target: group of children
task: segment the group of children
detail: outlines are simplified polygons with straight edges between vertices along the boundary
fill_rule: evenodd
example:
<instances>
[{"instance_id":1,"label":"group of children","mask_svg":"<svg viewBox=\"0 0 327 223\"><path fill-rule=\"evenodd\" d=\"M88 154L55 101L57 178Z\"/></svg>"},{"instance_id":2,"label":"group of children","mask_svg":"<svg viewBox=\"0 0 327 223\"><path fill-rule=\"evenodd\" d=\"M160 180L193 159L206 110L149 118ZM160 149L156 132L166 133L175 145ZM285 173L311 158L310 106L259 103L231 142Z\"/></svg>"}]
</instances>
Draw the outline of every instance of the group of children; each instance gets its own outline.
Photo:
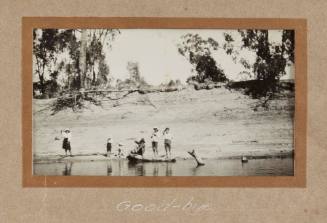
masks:
<instances>
[{"instance_id":1,"label":"group of children","mask_svg":"<svg viewBox=\"0 0 327 223\"><path fill-rule=\"evenodd\" d=\"M171 133L169 128L165 128L165 129L163 132L164 146L166 154L167 159L169 154L169 157L171 157L171 153L172 137ZM158 134L159 130L156 126L154 129L153 127L153 132L151 136L153 153L154 153L154 157L157 158L158 156L158 152L159 136Z\"/></svg>"},{"instance_id":2,"label":"group of children","mask_svg":"<svg viewBox=\"0 0 327 223\"><path fill-rule=\"evenodd\" d=\"M169 128L165 128L165 129L162 134L163 134L165 153L166 151L166 158L171 157L172 136ZM151 138L152 148L154 156L155 159L159 156L158 152L159 136L159 130L156 126L154 129L153 127L153 132L150 138ZM134 141L137 145L135 149L130 152L132 154L141 155L142 157L145 152L145 140L146 139L142 138L138 141ZM110 155L113 143L113 141L111 137L107 139L107 151L108 157ZM119 147L118 152L118 154L121 154L121 150Z\"/></svg>"},{"instance_id":3,"label":"group of children","mask_svg":"<svg viewBox=\"0 0 327 223\"><path fill-rule=\"evenodd\" d=\"M163 132L162 133L163 137L163 141L166 155L166 158L171 157L172 137L171 133L169 128L165 128ZM71 141L72 135L70 130L68 129L64 129L66 130L61 130L61 134L63 138L62 148L65 150L66 157L68 151L72 157L71 148ZM160 136L159 135L159 128L155 127L151 136L151 141L154 158L158 158L159 154L158 153L158 148ZM145 152L145 142L144 138L143 138L138 141L135 141L136 145L137 145L135 149L131 151L131 154L135 154L143 156ZM107 144L106 146L107 152L107 156L109 157L111 153L113 146L113 140L110 136L107 140ZM123 145L119 144L118 145L119 147L117 156L122 157L123 155L121 147Z\"/></svg>"},{"instance_id":4,"label":"group of children","mask_svg":"<svg viewBox=\"0 0 327 223\"><path fill-rule=\"evenodd\" d=\"M112 150L113 144L113 140L110 136L107 140L107 146L106 144L107 152L107 157L111 157L110 156ZM121 148L122 144L118 144L119 147L118 150L117 156L119 157L123 157L122 149Z\"/></svg>"}]
</instances>

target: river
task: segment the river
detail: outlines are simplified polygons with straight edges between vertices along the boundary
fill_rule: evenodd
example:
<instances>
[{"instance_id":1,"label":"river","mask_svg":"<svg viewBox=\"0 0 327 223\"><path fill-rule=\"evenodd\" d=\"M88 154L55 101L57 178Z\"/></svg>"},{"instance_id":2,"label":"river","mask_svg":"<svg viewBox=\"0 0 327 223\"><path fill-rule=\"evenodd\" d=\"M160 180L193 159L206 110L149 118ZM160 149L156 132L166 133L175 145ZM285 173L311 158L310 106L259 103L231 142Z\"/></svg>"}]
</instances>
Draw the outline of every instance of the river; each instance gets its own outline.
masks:
<instances>
[{"instance_id":1,"label":"river","mask_svg":"<svg viewBox=\"0 0 327 223\"><path fill-rule=\"evenodd\" d=\"M181 159L174 163L144 163L132 164L125 159L101 161L85 161L79 162L73 161L69 161L50 163L34 163L33 168L33 175L56 176L67 176L71 175L76 176L292 176L294 173L294 165L293 158L268 158L266 159L250 159L247 163L243 163L238 159L206 159L204 166L197 166L194 160L190 159Z\"/></svg>"}]
</instances>

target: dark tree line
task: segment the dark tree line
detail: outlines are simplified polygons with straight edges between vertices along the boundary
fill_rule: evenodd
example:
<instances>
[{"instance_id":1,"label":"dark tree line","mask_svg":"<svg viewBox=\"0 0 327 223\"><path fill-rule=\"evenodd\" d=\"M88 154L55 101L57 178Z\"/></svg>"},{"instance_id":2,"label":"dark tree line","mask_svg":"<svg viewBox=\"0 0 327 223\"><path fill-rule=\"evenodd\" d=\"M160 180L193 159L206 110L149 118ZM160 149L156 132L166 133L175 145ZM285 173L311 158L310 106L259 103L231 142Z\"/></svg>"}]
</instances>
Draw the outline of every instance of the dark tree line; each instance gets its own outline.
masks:
<instances>
[{"instance_id":1,"label":"dark tree line","mask_svg":"<svg viewBox=\"0 0 327 223\"><path fill-rule=\"evenodd\" d=\"M281 45L273 45L269 42L268 35L268 30L240 30L239 33L241 34L244 47L256 52L256 59L253 65L253 71L255 75L255 80L257 80L257 84L253 85L248 89L247 93L254 97L258 97L262 96L271 95L278 91L278 83L280 79L285 73L285 69L288 61L294 62L294 30L282 30L282 41Z\"/></svg>"},{"instance_id":2,"label":"dark tree line","mask_svg":"<svg viewBox=\"0 0 327 223\"><path fill-rule=\"evenodd\" d=\"M113 40L121 31L114 29L88 30L77 30L69 29L65 30L55 29L35 29L33 32L33 51L35 68L34 71L40 81L34 84L34 89L38 89L42 95L51 96L61 88L71 91L74 90L87 89L93 86L98 86L107 84L110 80L109 73L109 68L105 61L104 46L110 47ZM58 75L63 70L65 82L63 86L59 86L57 79ZM65 61L58 61L59 54L67 52L69 56ZM98 72L95 71L95 66L98 66Z\"/></svg>"},{"instance_id":3,"label":"dark tree line","mask_svg":"<svg viewBox=\"0 0 327 223\"><path fill-rule=\"evenodd\" d=\"M243 65L244 69L243 73L253 73L254 77L252 78L255 82L246 86L245 93L250 95L255 98L274 94L278 89L278 83L281 77L285 74L285 70L288 61L294 62L294 30L283 30L281 34L281 44L275 45L269 42L269 30L238 30L238 35L240 35L242 43L240 47L235 45L235 41L233 37L230 33L224 33L224 42L220 45L217 41L212 38L204 39L199 35L190 33L182 36L178 49L179 53L185 57L193 66L196 74L189 79L201 83L208 81L219 82L223 82L227 81L226 75L219 65L220 61L216 61L212 56L212 52L218 50L223 50L226 54L231 56L232 60ZM240 50L247 49L256 53L255 63L251 64L244 58L240 57Z\"/></svg>"},{"instance_id":4,"label":"dark tree line","mask_svg":"<svg viewBox=\"0 0 327 223\"><path fill-rule=\"evenodd\" d=\"M208 83L229 82L224 71L220 65L223 61L217 61L213 56L213 51L222 50L231 57L234 63L240 63L244 68L243 74L254 74L248 79L253 79L253 83L245 87L245 93L257 98L273 94L278 91L278 83L280 79L285 73L285 69L289 61L294 63L294 30L283 30L281 33L281 44L274 44L269 41L269 30L253 30L242 30L234 31L233 34L227 32L223 34L224 41L218 43L213 37L205 39L198 34L193 34L189 33L181 36L180 42L177 47L179 53L187 59L193 67L193 76L189 77L188 81L192 81L200 83ZM38 89L42 95L55 96L54 94L60 90L76 91L107 86L111 81L109 65L107 65L104 50L106 46L110 48L113 41L120 31L113 29L90 30L54 29L34 29L33 34L34 73L38 78L38 82L34 84L34 89ZM135 88L148 85L140 74L138 62L129 62L126 67L131 77L123 81L117 80L116 85L122 88L127 86ZM246 58L242 58L240 53L244 48L255 53L255 62L251 64ZM241 39L241 46L236 46L235 35ZM65 60L60 60L59 54L66 53ZM61 77L61 83L58 77L64 73L64 78Z\"/></svg>"}]
</instances>

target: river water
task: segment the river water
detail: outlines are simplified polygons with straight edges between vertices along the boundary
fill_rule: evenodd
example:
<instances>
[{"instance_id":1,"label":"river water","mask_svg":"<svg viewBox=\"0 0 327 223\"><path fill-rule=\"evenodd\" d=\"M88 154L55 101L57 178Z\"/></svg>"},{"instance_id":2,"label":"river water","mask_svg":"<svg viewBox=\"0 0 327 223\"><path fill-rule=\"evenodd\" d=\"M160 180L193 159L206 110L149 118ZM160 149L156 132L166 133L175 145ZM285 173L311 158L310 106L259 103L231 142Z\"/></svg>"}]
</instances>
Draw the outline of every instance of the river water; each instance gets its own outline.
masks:
<instances>
[{"instance_id":1,"label":"river water","mask_svg":"<svg viewBox=\"0 0 327 223\"><path fill-rule=\"evenodd\" d=\"M175 163L144 163L132 164L125 159L102 161L90 161L76 162L69 161L53 163L34 163L33 168L33 175L58 176L67 176L71 175L80 176L292 176L294 173L294 165L293 158L270 158L268 159L253 159L248 161L248 163L243 163L238 159L206 159L204 166L197 166L194 160L190 159L184 160L183 159L179 160Z\"/></svg>"}]
</instances>

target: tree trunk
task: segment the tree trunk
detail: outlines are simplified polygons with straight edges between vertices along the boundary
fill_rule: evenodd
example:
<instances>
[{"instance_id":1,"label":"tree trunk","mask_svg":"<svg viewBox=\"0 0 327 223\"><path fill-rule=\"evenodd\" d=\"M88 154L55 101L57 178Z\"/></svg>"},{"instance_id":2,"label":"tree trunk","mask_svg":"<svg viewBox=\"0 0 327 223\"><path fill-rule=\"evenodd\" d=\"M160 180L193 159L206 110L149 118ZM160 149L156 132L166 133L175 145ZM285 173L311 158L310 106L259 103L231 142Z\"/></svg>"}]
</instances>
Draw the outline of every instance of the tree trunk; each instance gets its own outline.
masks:
<instances>
[{"instance_id":1,"label":"tree trunk","mask_svg":"<svg viewBox=\"0 0 327 223\"><path fill-rule=\"evenodd\" d=\"M200 157L196 154L195 150L191 150L193 151L188 151L189 154L194 158L197 163L198 167L199 166L205 165L205 164L201 157Z\"/></svg>"},{"instance_id":2,"label":"tree trunk","mask_svg":"<svg viewBox=\"0 0 327 223\"><path fill-rule=\"evenodd\" d=\"M45 85L44 81L45 83L44 77L45 63L43 63L42 68L41 74L40 72L39 75L40 73L39 78L41 90L42 95L44 95L46 93L45 90Z\"/></svg>"},{"instance_id":3,"label":"tree trunk","mask_svg":"<svg viewBox=\"0 0 327 223\"><path fill-rule=\"evenodd\" d=\"M44 91L44 76L43 74L45 73L41 71L41 69L38 58L36 56L37 71L39 79L40 87L40 91L43 95Z\"/></svg>"},{"instance_id":4,"label":"tree trunk","mask_svg":"<svg viewBox=\"0 0 327 223\"><path fill-rule=\"evenodd\" d=\"M44 79L43 75L39 75L40 90L40 91L42 94L42 96L45 92Z\"/></svg>"},{"instance_id":5,"label":"tree trunk","mask_svg":"<svg viewBox=\"0 0 327 223\"><path fill-rule=\"evenodd\" d=\"M83 29L82 28L81 39L81 43L80 56L79 60L80 78L80 88L85 88L86 69L86 55L87 37L87 30Z\"/></svg>"},{"instance_id":6,"label":"tree trunk","mask_svg":"<svg viewBox=\"0 0 327 223\"><path fill-rule=\"evenodd\" d=\"M270 57L271 56L270 53L269 47L268 30L261 30L260 33L261 35L259 39L258 40L258 47L257 56L261 57L262 59L266 60L267 63L269 63Z\"/></svg>"}]
</instances>

